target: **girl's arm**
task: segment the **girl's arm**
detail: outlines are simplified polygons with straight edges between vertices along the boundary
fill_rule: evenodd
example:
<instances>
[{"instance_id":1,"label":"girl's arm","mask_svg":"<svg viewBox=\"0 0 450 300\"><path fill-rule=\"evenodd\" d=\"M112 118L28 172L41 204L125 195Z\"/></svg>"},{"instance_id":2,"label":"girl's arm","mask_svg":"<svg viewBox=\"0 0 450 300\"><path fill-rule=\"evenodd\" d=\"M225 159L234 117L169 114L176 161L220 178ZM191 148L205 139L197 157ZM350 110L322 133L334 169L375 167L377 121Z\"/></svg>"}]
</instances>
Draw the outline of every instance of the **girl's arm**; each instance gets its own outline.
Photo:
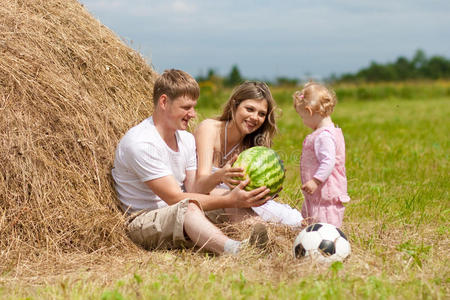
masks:
<instances>
[{"instance_id":1,"label":"girl's arm","mask_svg":"<svg viewBox=\"0 0 450 300\"><path fill-rule=\"evenodd\" d=\"M316 172L313 177L321 182L325 182L330 175L335 165L336 159L336 145L333 137L331 133L327 131L322 131L316 139L314 144L315 152L317 158L319 162L319 166Z\"/></svg>"},{"instance_id":2,"label":"girl's arm","mask_svg":"<svg viewBox=\"0 0 450 300\"><path fill-rule=\"evenodd\" d=\"M317 189L320 184L327 180L331 173L335 165L336 159L336 145L333 136L327 131L322 131L316 139L314 143L314 148L316 157L319 162L319 166L312 179L307 182L302 186L302 190L312 195Z\"/></svg>"}]
</instances>

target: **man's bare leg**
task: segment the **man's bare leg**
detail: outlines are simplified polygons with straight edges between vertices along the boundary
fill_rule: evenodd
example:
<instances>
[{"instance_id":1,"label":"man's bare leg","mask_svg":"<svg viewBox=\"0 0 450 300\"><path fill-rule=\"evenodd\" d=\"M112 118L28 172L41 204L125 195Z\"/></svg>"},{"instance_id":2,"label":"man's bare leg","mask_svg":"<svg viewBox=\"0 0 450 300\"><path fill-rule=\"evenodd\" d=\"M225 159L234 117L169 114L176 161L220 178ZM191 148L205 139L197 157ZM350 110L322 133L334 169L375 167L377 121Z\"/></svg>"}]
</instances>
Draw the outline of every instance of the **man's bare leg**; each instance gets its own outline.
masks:
<instances>
[{"instance_id":1,"label":"man's bare leg","mask_svg":"<svg viewBox=\"0 0 450 300\"><path fill-rule=\"evenodd\" d=\"M184 229L189 238L199 247L220 254L224 253L237 254L241 248L241 242L229 238L213 224L209 221L202 211L194 202L190 202L185 216ZM249 239L249 243L259 248L265 248L268 241L268 237L266 227L261 223L257 223L255 218L251 218L247 220L253 225L253 229Z\"/></svg>"},{"instance_id":2,"label":"man's bare leg","mask_svg":"<svg viewBox=\"0 0 450 300\"><path fill-rule=\"evenodd\" d=\"M184 227L185 232L189 237L195 244L197 246L216 253L221 254L224 252L224 248L227 241L231 240L218 229L215 225L210 222L199 207L194 202L190 202L185 216Z\"/></svg>"}]
</instances>

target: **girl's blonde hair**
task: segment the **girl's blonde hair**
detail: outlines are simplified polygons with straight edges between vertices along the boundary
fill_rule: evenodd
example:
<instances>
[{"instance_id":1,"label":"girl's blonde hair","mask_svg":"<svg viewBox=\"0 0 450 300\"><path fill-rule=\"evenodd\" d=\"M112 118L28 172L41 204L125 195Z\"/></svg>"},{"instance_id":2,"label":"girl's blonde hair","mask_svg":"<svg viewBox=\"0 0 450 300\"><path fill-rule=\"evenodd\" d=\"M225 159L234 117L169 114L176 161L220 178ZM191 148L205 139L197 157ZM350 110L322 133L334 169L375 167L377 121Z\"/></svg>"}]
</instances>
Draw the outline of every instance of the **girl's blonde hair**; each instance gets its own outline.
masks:
<instances>
[{"instance_id":1,"label":"girl's blonde hair","mask_svg":"<svg viewBox=\"0 0 450 300\"><path fill-rule=\"evenodd\" d=\"M272 140L277 131L277 128L275 120L275 115L276 105L269 88L265 83L257 81L246 81L234 89L224 108L222 115L217 119L221 121L228 121L233 120L236 111L241 102L251 99L260 100L265 100L267 103L267 115L262 125L255 131L245 136L242 142L243 146L241 150L249 148L253 146L263 146L270 147L272 143Z\"/></svg>"},{"instance_id":2,"label":"girl's blonde hair","mask_svg":"<svg viewBox=\"0 0 450 300\"><path fill-rule=\"evenodd\" d=\"M321 84L314 82L308 82L301 91L296 91L293 96L294 106L296 109L301 108L306 109L310 109L314 113L319 113L322 117L330 116L332 113L337 101L336 95L334 91Z\"/></svg>"}]
</instances>

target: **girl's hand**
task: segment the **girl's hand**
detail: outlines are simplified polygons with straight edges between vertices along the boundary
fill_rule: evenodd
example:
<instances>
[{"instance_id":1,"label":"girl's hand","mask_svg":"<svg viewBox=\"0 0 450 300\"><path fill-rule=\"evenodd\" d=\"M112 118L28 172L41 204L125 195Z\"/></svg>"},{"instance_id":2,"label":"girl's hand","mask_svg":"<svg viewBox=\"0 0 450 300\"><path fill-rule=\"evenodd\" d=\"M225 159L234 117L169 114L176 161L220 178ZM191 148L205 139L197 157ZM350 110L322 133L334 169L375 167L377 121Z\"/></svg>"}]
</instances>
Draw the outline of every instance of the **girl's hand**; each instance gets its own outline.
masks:
<instances>
[{"instance_id":1,"label":"girl's hand","mask_svg":"<svg viewBox=\"0 0 450 300\"><path fill-rule=\"evenodd\" d=\"M321 183L316 179L311 179L302 186L302 190L309 194L312 194L317 190L318 186Z\"/></svg>"}]
</instances>

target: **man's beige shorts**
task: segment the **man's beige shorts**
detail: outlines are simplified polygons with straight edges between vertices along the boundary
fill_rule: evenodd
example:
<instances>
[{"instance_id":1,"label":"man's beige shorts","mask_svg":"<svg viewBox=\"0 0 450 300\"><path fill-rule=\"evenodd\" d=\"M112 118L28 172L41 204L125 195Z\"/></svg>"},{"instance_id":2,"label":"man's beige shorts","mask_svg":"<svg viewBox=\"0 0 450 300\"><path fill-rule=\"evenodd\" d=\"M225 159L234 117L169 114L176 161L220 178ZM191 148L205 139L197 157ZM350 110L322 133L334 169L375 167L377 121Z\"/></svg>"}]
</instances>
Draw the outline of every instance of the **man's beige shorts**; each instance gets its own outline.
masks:
<instances>
[{"instance_id":1,"label":"man's beige shorts","mask_svg":"<svg viewBox=\"0 0 450 300\"><path fill-rule=\"evenodd\" d=\"M185 199L176 204L151 211L143 210L131 215L127 226L128 234L133 242L148 250L155 249L169 249L185 247L189 248L195 245L184 233L183 226L186 212L190 201L194 201L200 206L195 200ZM222 214L225 211L219 210L205 212L205 214L212 223L217 224L223 222Z\"/></svg>"},{"instance_id":2,"label":"man's beige shorts","mask_svg":"<svg viewBox=\"0 0 450 300\"><path fill-rule=\"evenodd\" d=\"M189 199L184 199L176 204L150 211L143 210L132 216L131 216L127 227L129 235L132 241L148 250L153 249L162 249L179 248L184 246L189 247L189 243L185 237L183 227L185 215L189 204Z\"/></svg>"}]
</instances>

